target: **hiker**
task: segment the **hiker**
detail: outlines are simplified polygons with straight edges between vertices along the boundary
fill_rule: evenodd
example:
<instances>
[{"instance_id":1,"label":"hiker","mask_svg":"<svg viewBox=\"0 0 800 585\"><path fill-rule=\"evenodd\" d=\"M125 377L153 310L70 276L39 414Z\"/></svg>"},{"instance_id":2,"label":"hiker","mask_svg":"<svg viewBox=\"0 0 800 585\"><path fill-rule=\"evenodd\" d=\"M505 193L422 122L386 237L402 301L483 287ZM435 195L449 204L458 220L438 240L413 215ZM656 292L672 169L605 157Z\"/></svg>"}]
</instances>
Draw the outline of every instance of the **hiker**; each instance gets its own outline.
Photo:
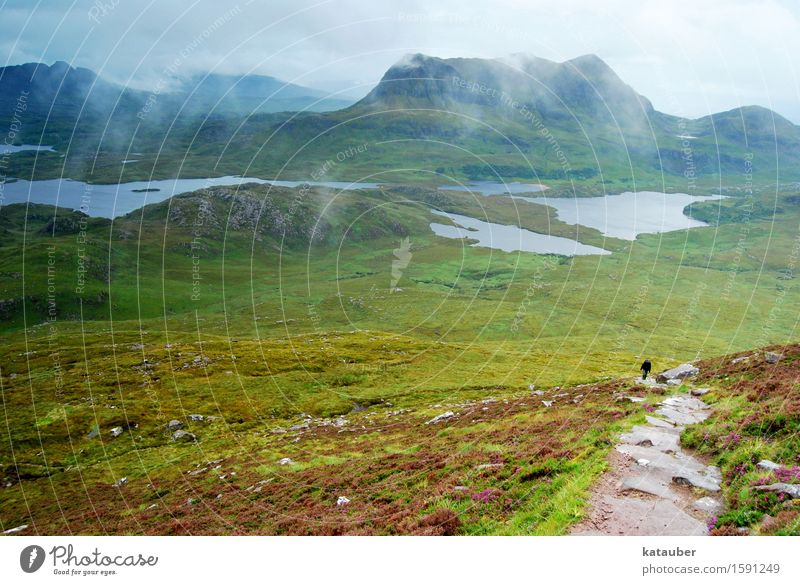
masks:
<instances>
[{"instance_id":1,"label":"hiker","mask_svg":"<svg viewBox=\"0 0 800 585\"><path fill-rule=\"evenodd\" d=\"M650 373L651 369L651 363L649 359L645 359L640 368L642 372L642 380L646 380L649 373Z\"/></svg>"}]
</instances>

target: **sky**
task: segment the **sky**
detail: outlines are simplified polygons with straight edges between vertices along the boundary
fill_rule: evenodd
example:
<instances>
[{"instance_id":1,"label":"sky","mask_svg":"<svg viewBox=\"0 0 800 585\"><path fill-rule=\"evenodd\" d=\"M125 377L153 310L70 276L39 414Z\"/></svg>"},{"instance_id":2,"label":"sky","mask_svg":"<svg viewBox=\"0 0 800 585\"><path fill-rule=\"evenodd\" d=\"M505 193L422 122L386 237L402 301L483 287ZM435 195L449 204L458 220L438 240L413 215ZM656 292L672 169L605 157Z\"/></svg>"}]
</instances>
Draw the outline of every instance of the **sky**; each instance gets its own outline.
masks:
<instances>
[{"instance_id":1,"label":"sky","mask_svg":"<svg viewBox=\"0 0 800 585\"><path fill-rule=\"evenodd\" d=\"M692 118L753 103L771 108L800 124L800 79L795 61L800 52L800 1L786 0L449 0L0 0L0 59L4 65L61 60L96 71L105 78L147 90L174 77L206 72L271 75L283 80L353 96L362 96L380 79L385 70L405 54L419 52L440 57L500 58L520 52L560 61L592 52L602 58L630 85L662 111Z\"/></svg>"}]
</instances>

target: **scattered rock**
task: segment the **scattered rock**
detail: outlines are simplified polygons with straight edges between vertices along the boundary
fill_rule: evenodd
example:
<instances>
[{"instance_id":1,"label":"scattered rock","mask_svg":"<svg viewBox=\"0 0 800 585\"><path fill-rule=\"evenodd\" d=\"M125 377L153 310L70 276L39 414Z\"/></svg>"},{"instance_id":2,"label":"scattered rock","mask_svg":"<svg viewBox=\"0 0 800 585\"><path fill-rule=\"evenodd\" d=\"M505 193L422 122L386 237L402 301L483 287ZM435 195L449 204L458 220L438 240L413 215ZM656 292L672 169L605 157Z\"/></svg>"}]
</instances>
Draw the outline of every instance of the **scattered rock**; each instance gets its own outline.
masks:
<instances>
[{"instance_id":1,"label":"scattered rock","mask_svg":"<svg viewBox=\"0 0 800 585\"><path fill-rule=\"evenodd\" d=\"M529 384L529 386L528 387L531 392L535 391L536 388L534 384Z\"/></svg>"},{"instance_id":2,"label":"scattered rock","mask_svg":"<svg viewBox=\"0 0 800 585\"><path fill-rule=\"evenodd\" d=\"M451 411L446 412L436 416L425 423L426 424L436 424L442 421L455 417L455 413Z\"/></svg>"},{"instance_id":3,"label":"scattered rock","mask_svg":"<svg viewBox=\"0 0 800 585\"><path fill-rule=\"evenodd\" d=\"M178 430L173 433L172 438L173 441L190 442L196 442L197 438L195 434L182 430Z\"/></svg>"},{"instance_id":4,"label":"scattered rock","mask_svg":"<svg viewBox=\"0 0 800 585\"><path fill-rule=\"evenodd\" d=\"M202 422L204 420L204 416L200 414L191 414L187 416L190 421L198 422Z\"/></svg>"},{"instance_id":5,"label":"scattered rock","mask_svg":"<svg viewBox=\"0 0 800 585\"><path fill-rule=\"evenodd\" d=\"M281 459L277 462L281 465L294 465L294 461L290 458L286 457Z\"/></svg>"},{"instance_id":6,"label":"scattered rock","mask_svg":"<svg viewBox=\"0 0 800 585\"><path fill-rule=\"evenodd\" d=\"M350 503L350 499L344 496L339 496L336 503L337 506L341 506L346 505Z\"/></svg>"},{"instance_id":7,"label":"scattered rock","mask_svg":"<svg viewBox=\"0 0 800 585\"><path fill-rule=\"evenodd\" d=\"M731 360L731 364L736 364L744 362L750 360L753 356L751 355L749 356L742 356Z\"/></svg>"},{"instance_id":8,"label":"scattered rock","mask_svg":"<svg viewBox=\"0 0 800 585\"><path fill-rule=\"evenodd\" d=\"M650 462L649 460L642 458L637 460L637 464L640 466L647 466Z\"/></svg>"},{"instance_id":9,"label":"scattered rock","mask_svg":"<svg viewBox=\"0 0 800 585\"><path fill-rule=\"evenodd\" d=\"M710 392L710 388L696 388L691 390L691 395L697 397L702 396Z\"/></svg>"},{"instance_id":10,"label":"scattered rock","mask_svg":"<svg viewBox=\"0 0 800 585\"><path fill-rule=\"evenodd\" d=\"M167 427L168 431L173 432L183 428L183 424L181 421L173 419L167 425Z\"/></svg>"},{"instance_id":11,"label":"scattered rock","mask_svg":"<svg viewBox=\"0 0 800 585\"><path fill-rule=\"evenodd\" d=\"M769 460L762 460L757 463L757 467L761 469L773 471L782 467L778 464Z\"/></svg>"},{"instance_id":12,"label":"scattered rock","mask_svg":"<svg viewBox=\"0 0 800 585\"><path fill-rule=\"evenodd\" d=\"M681 380L690 377L695 376L699 374L699 369L691 364L686 363L661 373L656 376L656 381L662 383L669 383L670 380Z\"/></svg>"},{"instance_id":13,"label":"scattered rock","mask_svg":"<svg viewBox=\"0 0 800 585\"><path fill-rule=\"evenodd\" d=\"M550 407L553 405L553 401L542 401L542 403L544 406L549 408Z\"/></svg>"},{"instance_id":14,"label":"scattered rock","mask_svg":"<svg viewBox=\"0 0 800 585\"><path fill-rule=\"evenodd\" d=\"M545 395L545 392L541 390L537 390L532 392L532 395L537 396L541 396Z\"/></svg>"},{"instance_id":15,"label":"scattered rock","mask_svg":"<svg viewBox=\"0 0 800 585\"><path fill-rule=\"evenodd\" d=\"M121 436L123 433L123 428L119 426L112 428L110 431L111 436L115 438Z\"/></svg>"},{"instance_id":16,"label":"scattered rock","mask_svg":"<svg viewBox=\"0 0 800 585\"><path fill-rule=\"evenodd\" d=\"M128 481L127 477L121 477L121 478L117 480L113 485L112 483L112 487L118 488L123 486L127 484L129 482Z\"/></svg>"},{"instance_id":17,"label":"scattered rock","mask_svg":"<svg viewBox=\"0 0 800 585\"><path fill-rule=\"evenodd\" d=\"M5 535L9 535L18 533L28 528L28 524L24 524L4 531L3 534Z\"/></svg>"},{"instance_id":18,"label":"scattered rock","mask_svg":"<svg viewBox=\"0 0 800 585\"><path fill-rule=\"evenodd\" d=\"M782 354L777 353L773 352L765 352L764 358L767 363L774 364L778 363L783 357Z\"/></svg>"},{"instance_id":19,"label":"scattered rock","mask_svg":"<svg viewBox=\"0 0 800 585\"><path fill-rule=\"evenodd\" d=\"M481 464L477 466L476 465L476 470L480 471L488 469L492 469L501 468L505 465L501 463L488 463L486 464Z\"/></svg>"},{"instance_id":20,"label":"scattered rock","mask_svg":"<svg viewBox=\"0 0 800 585\"><path fill-rule=\"evenodd\" d=\"M724 507L721 502L709 496L706 496L695 501L692 506L694 510L706 513L710 515L715 515L721 512Z\"/></svg>"},{"instance_id":21,"label":"scattered rock","mask_svg":"<svg viewBox=\"0 0 800 585\"><path fill-rule=\"evenodd\" d=\"M628 396L628 400L633 403L638 403L645 402L647 398L642 397Z\"/></svg>"},{"instance_id":22,"label":"scattered rock","mask_svg":"<svg viewBox=\"0 0 800 585\"><path fill-rule=\"evenodd\" d=\"M800 498L800 484L775 483L761 486L754 486L754 489L762 491L767 491L777 493L784 493L793 499L797 499Z\"/></svg>"}]
</instances>

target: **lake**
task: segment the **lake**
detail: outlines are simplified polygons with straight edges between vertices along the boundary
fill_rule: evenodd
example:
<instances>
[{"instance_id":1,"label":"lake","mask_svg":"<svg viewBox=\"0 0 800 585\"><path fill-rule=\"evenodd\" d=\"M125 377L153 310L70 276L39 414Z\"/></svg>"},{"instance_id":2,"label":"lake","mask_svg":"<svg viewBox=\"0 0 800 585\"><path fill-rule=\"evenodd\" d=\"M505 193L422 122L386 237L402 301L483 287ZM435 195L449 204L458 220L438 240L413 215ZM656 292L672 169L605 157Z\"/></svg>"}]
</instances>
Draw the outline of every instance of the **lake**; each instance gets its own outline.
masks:
<instances>
[{"instance_id":1,"label":"lake","mask_svg":"<svg viewBox=\"0 0 800 585\"><path fill-rule=\"evenodd\" d=\"M53 146L35 145L25 144L16 146L7 144L0 144L0 155L8 154L12 154L17 152L28 151L53 151Z\"/></svg>"},{"instance_id":2,"label":"lake","mask_svg":"<svg viewBox=\"0 0 800 585\"><path fill-rule=\"evenodd\" d=\"M453 190L475 192L485 196L507 195L513 198L549 206L556 209L558 219L569 224L595 228L607 236L634 241L639 234L652 234L708 226L703 222L689 218L684 213L685 207L696 202L723 199L721 195L698 196L681 193L668 194L649 191L632 192L596 197L581 197L559 198L543 196L525 197L518 193L542 191L547 187L538 184L512 183L480 181L461 187L442 186L440 190Z\"/></svg>"},{"instance_id":3,"label":"lake","mask_svg":"<svg viewBox=\"0 0 800 585\"><path fill-rule=\"evenodd\" d=\"M514 198L547 205L556 209L558 218L565 223L595 228L607 236L634 241L639 234L652 234L708 226L705 222L690 218L684 214L685 208L692 203L723 199L722 195L696 196L676 193L670 194L647 191L630 192L600 197L572 198L524 197L514 195Z\"/></svg>"},{"instance_id":4,"label":"lake","mask_svg":"<svg viewBox=\"0 0 800 585\"><path fill-rule=\"evenodd\" d=\"M91 216L111 218L121 216L148 204L161 202L172 196L214 186L233 186L249 183L270 184L283 187L296 187L306 183L312 186L321 186L339 190L378 187L377 183L280 181L272 181L249 177L226 176L213 178L154 180L112 184L88 184L67 179L39 180L35 181L19 180L0 184L0 200L4 205L28 202L50 204L73 209L79 209Z\"/></svg>"},{"instance_id":5,"label":"lake","mask_svg":"<svg viewBox=\"0 0 800 585\"><path fill-rule=\"evenodd\" d=\"M467 238L478 241L469 245L476 247L486 247L507 252L513 252L517 251L568 256L587 255L607 255L611 253L601 248L583 244L568 238L542 234L523 229L512 225L504 225L482 221L466 216L438 211L432 211L433 214L451 219L457 226L435 223L429 225L436 235L447 238L460 239Z\"/></svg>"}]
</instances>

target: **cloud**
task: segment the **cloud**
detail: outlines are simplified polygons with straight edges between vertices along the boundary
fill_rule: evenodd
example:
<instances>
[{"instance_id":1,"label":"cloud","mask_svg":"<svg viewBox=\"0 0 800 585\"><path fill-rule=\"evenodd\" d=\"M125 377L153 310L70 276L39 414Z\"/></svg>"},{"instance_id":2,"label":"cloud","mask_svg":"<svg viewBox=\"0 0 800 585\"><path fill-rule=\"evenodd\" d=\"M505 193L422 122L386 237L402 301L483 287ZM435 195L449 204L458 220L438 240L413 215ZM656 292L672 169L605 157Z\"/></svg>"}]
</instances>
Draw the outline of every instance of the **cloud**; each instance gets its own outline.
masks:
<instances>
[{"instance_id":1,"label":"cloud","mask_svg":"<svg viewBox=\"0 0 800 585\"><path fill-rule=\"evenodd\" d=\"M443 57L500 57L516 53L528 53L560 61L591 52L603 57L633 88L650 98L659 110L694 117L751 103L772 107L800 123L800 85L793 60L800 50L800 8L790 0L672 0L605 0L601 3L584 0L497 0L490 5L476 0L441 0L434 5L420 0L240 0L231 4L207 0L170 1L90 0L41 2L34 10L29 1L13 0L4 3L0 23L0 49L6 63L64 60L93 69L114 80L144 87L153 83L191 45L191 54L180 62L181 74L210 70L226 73L261 73L302 84L337 90L351 87L362 94L383 75L387 67L407 53L423 52ZM205 35L215 21L234 8L238 11L228 22Z\"/></svg>"}]
</instances>

